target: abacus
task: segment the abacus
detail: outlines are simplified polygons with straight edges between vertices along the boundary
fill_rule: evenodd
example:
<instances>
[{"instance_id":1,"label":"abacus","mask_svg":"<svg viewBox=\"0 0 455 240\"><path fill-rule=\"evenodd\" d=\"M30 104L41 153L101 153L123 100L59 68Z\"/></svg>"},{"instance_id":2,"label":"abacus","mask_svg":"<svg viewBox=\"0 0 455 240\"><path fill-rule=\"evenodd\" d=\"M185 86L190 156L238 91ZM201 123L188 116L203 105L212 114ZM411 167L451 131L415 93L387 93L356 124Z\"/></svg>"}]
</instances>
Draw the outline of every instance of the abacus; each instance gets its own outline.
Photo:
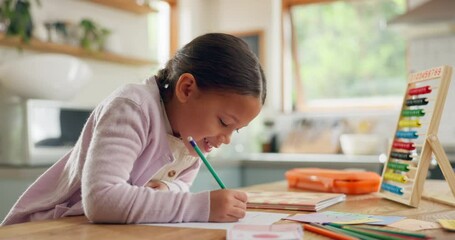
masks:
<instances>
[{"instance_id":1,"label":"abacus","mask_svg":"<svg viewBox=\"0 0 455 240\"><path fill-rule=\"evenodd\" d=\"M449 66L441 66L424 71L410 74L408 78L407 87L392 143L384 167L381 180L381 187L380 191L385 198L415 207L419 205L425 181L433 154L445 178L449 185L453 195L455 196L455 174L437 136L438 129L446 97L450 83L452 68Z\"/></svg>"}]
</instances>

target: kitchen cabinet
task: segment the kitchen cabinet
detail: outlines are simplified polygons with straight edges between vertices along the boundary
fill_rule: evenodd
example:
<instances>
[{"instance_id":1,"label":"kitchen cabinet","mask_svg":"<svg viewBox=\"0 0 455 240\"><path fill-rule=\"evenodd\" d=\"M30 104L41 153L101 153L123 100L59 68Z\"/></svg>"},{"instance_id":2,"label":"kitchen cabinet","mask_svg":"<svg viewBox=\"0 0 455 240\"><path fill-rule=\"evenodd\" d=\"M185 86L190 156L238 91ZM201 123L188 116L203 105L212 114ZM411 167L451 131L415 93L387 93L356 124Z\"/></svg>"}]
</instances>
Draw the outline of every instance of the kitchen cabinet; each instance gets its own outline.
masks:
<instances>
[{"instance_id":1,"label":"kitchen cabinet","mask_svg":"<svg viewBox=\"0 0 455 240\"><path fill-rule=\"evenodd\" d=\"M404 14L398 16L394 18L387 23L392 24L402 24L411 26L412 25L420 25L432 23L441 22L452 23L454 19L454 15L453 12L455 8L455 1L451 0L431 0L433 1L428 1L421 4L416 7L411 9Z\"/></svg>"},{"instance_id":2,"label":"kitchen cabinet","mask_svg":"<svg viewBox=\"0 0 455 240\"><path fill-rule=\"evenodd\" d=\"M236 160L227 160L222 162L218 161L213 161L211 162L218 175L223 182L227 188L239 188L244 186L243 184L241 162ZM220 189L219 185L210 172L203 164L195 180L190 188L191 192L197 192Z\"/></svg>"},{"instance_id":3,"label":"kitchen cabinet","mask_svg":"<svg viewBox=\"0 0 455 240\"><path fill-rule=\"evenodd\" d=\"M379 156L375 155L354 155L332 154L294 154L272 153L260 153L256 154L249 154L242 157L242 185L245 186L265 183L275 181L281 181L285 179L285 171L295 168L311 168L344 169L355 169L375 172L381 175L382 171L383 165L379 160Z\"/></svg>"},{"instance_id":4,"label":"kitchen cabinet","mask_svg":"<svg viewBox=\"0 0 455 240\"><path fill-rule=\"evenodd\" d=\"M275 181L281 181L285 179L285 172L293 168L310 168L347 169L355 169L375 172L381 175L383 166L377 155L352 155L352 156L340 154L294 154L272 153L253 153L236 156L234 159L211 159L209 155L209 160L216 171L222 180L228 188L236 188L245 186L265 183ZM191 188L192 191L214 190L220 187L205 166L201 166L201 169Z\"/></svg>"},{"instance_id":5,"label":"kitchen cabinet","mask_svg":"<svg viewBox=\"0 0 455 240\"><path fill-rule=\"evenodd\" d=\"M434 160L432 160L427 174L427 178L430 179L445 179L445 178L442 172L438 163ZM447 145L443 146L444 149L447 157L454 171L455 171L455 146L451 145Z\"/></svg>"},{"instance_id":6,"label":"kitchen cabinet","mask_svg":"<svg viewBox=\"0 0 455 240\"><path fill-rule=\"evenodd\" d=\"M408 38L413 39L451 34L455 33L454 23L455 17L453 13L455 9L455 1L451 0L430 0L420 1L412 0L407 3L416 6L411 8L407 12L388 21L388 24L392 29L395 28ZM420 4L419 2L424 2Z\"/></svg>"},{"instance_id":7,"label":"kitchen cabinet","mask_svg":"<svg viewBox=\"0 0 455 240\"><path fill-rule=\"evenodd\" d=\"M136 0L88 0L91 2L118 9L121 10L126 11L137 14L146 14L150 13L157 12L157 10L147 5L142 5L138 4Z\"/></svg>"},{"instance_id":8,"label":"kitchen cabinet","mask_svg":"<svg viewBox=\"0 0 455 240\"><path fill-rule=\"evenodd\" d=\"M0 208L0 222L6 216L8 212L17 200L26 189L43 173L47 170L47 167L20 167L4 166L0 166L0 191L1 195Z\"/></svg>"}]
</instances>

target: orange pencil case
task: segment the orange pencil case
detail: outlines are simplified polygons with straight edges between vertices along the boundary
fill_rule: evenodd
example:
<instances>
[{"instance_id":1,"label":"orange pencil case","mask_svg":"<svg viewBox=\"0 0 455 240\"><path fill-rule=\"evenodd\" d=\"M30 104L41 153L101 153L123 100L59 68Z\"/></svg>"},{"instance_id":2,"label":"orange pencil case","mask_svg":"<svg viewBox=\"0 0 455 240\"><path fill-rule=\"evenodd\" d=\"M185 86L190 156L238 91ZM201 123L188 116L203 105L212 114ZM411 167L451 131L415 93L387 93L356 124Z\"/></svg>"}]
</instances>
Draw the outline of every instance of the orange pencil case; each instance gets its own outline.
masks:
<instances>
[{"instance_id":1,"label":"orange pencil case","mask_svg":"<svg viewBox=\"0 0 455 240\"><path fill-rule=\"evenodd\" d=\"M381 177L377 173L373 172L348 171L328 169L311 168L297 168L289 170L285 174L289 188L294 188L311 190L325 192L329 192L351 194L364 194L378 191Z\"/></svg>"}]
</instances>

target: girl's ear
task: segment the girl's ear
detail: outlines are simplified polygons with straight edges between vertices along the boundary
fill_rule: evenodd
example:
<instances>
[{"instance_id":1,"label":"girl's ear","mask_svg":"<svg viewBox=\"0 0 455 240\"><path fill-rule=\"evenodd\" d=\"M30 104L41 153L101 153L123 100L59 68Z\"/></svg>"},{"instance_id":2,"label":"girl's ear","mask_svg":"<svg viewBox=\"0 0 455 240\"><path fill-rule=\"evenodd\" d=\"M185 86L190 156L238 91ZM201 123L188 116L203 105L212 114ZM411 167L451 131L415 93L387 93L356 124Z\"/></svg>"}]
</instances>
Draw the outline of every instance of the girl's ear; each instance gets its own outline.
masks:
<instances>
[{"instance_id":1,"label":"girl's ear","mask_svg":"<svg viewBox=\"0 0 455 240\"><path fill-rule=\"evenodd\" d=\"M198 89L196 82L196 81L193 75L189 73L185 73L181 75L177 81L175 88L175 95L178 101L182 102L186 102L190 97L191 95L195 94L195 93Z\"/></svg>"}]
</instances>

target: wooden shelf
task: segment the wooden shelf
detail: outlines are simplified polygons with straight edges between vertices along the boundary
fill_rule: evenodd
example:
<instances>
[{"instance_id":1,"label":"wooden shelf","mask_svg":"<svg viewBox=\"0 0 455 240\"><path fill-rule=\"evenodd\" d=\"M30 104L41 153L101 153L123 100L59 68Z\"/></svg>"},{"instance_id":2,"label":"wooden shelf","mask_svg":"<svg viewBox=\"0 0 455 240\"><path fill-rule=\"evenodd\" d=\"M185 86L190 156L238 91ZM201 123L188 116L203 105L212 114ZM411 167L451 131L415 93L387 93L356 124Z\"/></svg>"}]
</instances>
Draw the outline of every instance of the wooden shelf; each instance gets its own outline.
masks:
<instances>
[{"instance_id":1,"label":"wooden shelf","mask_svg":"<svg viewBox=\"0 0 455 240\"><path fill-rule=\"evenodd\" d=\"M59 53L71 55L78 57L98 60L115 63L138 66L152 65L156 65L158 62L148 60L129 57L111 53L105 52L91 52L79 47L61 44L52 43L48 42L44 42L34 39L32 39L28 45L20 41L19 37L8 37L1 33L0 34L0 45L12 47L17 47L25 49L43 52Z\"/></svg>"},{"instance_id":2,"label":"wooden shelf","mask_svg":"<svg viewBox=\"0 0 455 240\"><path fill-rule=\"evenodd\" d=\"M91 2L110 7L130 12L137 14L147 14L151 13L158 12L157 10L149 6L145 5L140 5L136 3L136 0L88 0Z\"/></svg>"}]
</instances>

